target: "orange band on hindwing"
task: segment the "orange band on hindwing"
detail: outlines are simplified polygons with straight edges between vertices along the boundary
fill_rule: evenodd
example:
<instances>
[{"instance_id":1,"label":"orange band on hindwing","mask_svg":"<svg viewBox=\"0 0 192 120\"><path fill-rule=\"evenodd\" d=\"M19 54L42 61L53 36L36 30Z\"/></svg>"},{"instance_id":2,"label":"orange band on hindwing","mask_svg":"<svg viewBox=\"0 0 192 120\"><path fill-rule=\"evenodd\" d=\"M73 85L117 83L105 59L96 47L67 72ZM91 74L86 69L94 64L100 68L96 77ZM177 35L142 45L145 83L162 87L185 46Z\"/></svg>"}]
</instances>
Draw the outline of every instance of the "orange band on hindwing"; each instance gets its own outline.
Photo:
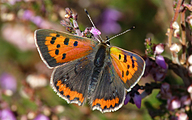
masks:
<instances>
[{"instance_id":1,"label":"orange band on hindwing","mask_svg":"<svg viewBox=\"0 0 192 120\"><path fill-rule=\"evenodd\" d=\"M61 82L63 81L60 80L56 82L58 83L55 85L59 88L57 89L60 93L63 92L63 94L61 95L63 95L69 99L71 101L77 98L78 98L78 99L82 104L84 100L83 94L81 93L76 92L78 91L71 91L69 87L65 87L67 86Z\"/></svg>"},{"instance_id":2,"label":"orange band on hindwing","mask_svg":"<svg viewBox=\"0 0 192 120\"><path fill-rule=\"evenodd\" d=\"M97 99L94 100L92 104L92 108L93 107L97 105L98 105L102 108L101 109L111 108L112 106L114 108L116 104L119 104L119 98L117 97L111 100Z\"/></svg>"}]
</instances>

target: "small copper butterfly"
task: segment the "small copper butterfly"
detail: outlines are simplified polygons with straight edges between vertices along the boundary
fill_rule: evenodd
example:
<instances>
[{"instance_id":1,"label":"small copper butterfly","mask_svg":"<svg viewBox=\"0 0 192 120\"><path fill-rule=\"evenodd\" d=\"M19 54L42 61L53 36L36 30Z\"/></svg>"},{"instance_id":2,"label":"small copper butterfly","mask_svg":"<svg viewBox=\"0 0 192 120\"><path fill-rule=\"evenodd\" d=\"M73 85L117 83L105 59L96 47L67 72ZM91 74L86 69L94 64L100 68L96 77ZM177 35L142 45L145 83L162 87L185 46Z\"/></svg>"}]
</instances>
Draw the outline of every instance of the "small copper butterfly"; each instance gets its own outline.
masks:
<instances>
[{"instance_id":1,"label":"small copper butterfly","mask_svg":"<svg viewBox=\"0 0 192 120\"><path fill-rule=\"evenodd\" d=\"M122 107L126 96L126 92L131 90L140 79L144 72L145 66L145 61L138 55L132 52L124 50L120 48L114 46L110 46L109 41L100 40L98 41L91 39L53 30L45 29L40 29L35 31L35 42L39 53L44 63L50 68L54 68L53 72L51 76L51 84L53 88L61 98L65 99L69 103L75 103L79 105L83 105L88 99L91 106L92 110L96 109L102 112L108 112L115 111Z\"/></svg>"}]
</instances>

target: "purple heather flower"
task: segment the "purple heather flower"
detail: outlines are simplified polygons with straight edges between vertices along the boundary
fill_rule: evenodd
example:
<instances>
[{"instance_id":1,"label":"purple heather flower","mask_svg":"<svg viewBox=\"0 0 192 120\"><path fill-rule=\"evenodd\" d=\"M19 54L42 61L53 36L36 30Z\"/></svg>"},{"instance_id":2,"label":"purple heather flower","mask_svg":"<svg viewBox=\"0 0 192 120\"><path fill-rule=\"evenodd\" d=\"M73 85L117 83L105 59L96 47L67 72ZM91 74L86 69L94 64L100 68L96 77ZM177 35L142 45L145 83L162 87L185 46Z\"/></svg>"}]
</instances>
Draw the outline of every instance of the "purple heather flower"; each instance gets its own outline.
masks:
<instances>
[{"instance_id":1,"label":"purple heather flower","mask_svg":"<svg viewBox=\"0 0 192 120\"><path fill-rule=\"evenodd\" d=\"M146 66L145 71L143 77L149 76L148 75L150 72L152 68L153 62L147 57L145 60Z\"/></svg>"},{"instance_id":2,"label":"purple heather flower","mask_svg":"<svg viewBox=\"0 0 192 120\"><path fill-rule=\"evenodd\" d=\"M102 28L101 26L102 31L106 33L107 34L112 34L110 33L114 34L119 33L121 29L120 25L116 22L121 16L121 13L118 11L114 9L107 9L103 12L102 17L102 25L101 23Z\"/></svg>"},{"instance_id":3,"label":"purple heather flower","mask_svg":"<svg viewBox=\"0 0 192 120\"><path fill-rule=\"evenodd\" d=\"M133 99L134 102L139 109L141 106L141 98L140 94L135 93Z\"/></svg>"},{"instance_id":4,"label":"purple heather flower","mask_svg":"<svg viewBox=\"0 0 192 120\"><path fill-rule=\"evenodd\" d=\"M181 113L178 115L178 119L176 120L188 120L189 119L186 113Z\"/></svg>"},{"instance_id":5,"label":"purple heather flower","mask_svg":"<svg viewBox=\"0 0 192 120\"><path fill-rule=\"evenodd\" d=\"M99 30L93 27L92 26L90 32L95 36L102 34L101 33Z\"/></svg>"},{"instance_id":6,"label":"purple heather flower","mask_svg":"<svg viewBox=\"0 0 192 120\"><path fill-rule=\"evenodd\" d=\"M160 54L164 51L164 46L161 42L160 44L156 45L155 50L154 52L159 55Z\"/></svg>"},{"instance_id":7,"label":"purple heather flower","mask_svg":"<svg viewBox=\"0 0 192 120\"><path fill-rule=\"evenodd\" d=\"M131 91L126 94L124 102L124 105L126 105L129 101L134 104L139 108L141 107L141 101L142 99L140 93L137 91L141 88L140 87L137 83L131 90Z\"/></svg>"},{"instance_id":8,"label":"purple heather flower","mask_svg":"<svg viewBox=\"0 0 192 120\"><path fill-rule=\"evenodd\" d=\"M157 68L152 68L151 71L150 71L155 81L163 81L164 80L166 75L167 69L162 69L161 67L157 66L155 67Z\"/></svg>"},{"instance_id":9,"label":"purple heather flower","mask_svg":"<svg viewBox=\"0 0 192 120\"><path fill-rule=\"evenodd\" d=\"M76 33L78 36L82 36L83 35L81 31L79 29L75 29ZM73 20L74 29L75 28L79 28L78 24L76 20Z\"/></svg>"},{"instance_id":10,"label":"purple heather flower","mask_svg":"<svg viewBox=\"0 0 192 120\"><path fill-rule=\"evenodd\" d=\"M156 57L156 62L161 68L166 69L167 69L166 63L163 56L159 55L157 56Z\"/></svg>"},{"instance_id":11,"label":"purple heather flower","mask_svg":"<svg viewBox=\"0 0 192 120\"><path fill-rule=\"evenodd\" d=\"M11 75L6 73L3 73L0 77L0 84L1 88L7 90L11 90L12 92L16 91L17 85L16 79Z\"/></svg>"},{"instance_id":12,"label":"purple heather flower","mask_svg":"<svg viewBox=\"0 0 192 120\"><path fill-rule=\"evenodd\" d=\"M2 109L4 110L0 110L0 120L16 120L16 118L12 111L8 109Z\"/></svg>"},{"instance_id":13,"label":"purple heather flower","mask_svg":"<svg viewBox=\"0 0 192 120\"><path fill-rule=\"evenodd\" d=\"M48 120L50 119L46 116L42 114L40 114L33 120Z\"/></svg>"},{"instance_id":14,"label":"purple heather flower","mask_svg":"<svg viewBox=\"0 0 192 120\"><path fill-rule=\"evenodd\" d=\"M143 77L145 77L149 74L151 74L153 77L155 81L160 81L164 80L164 79L166 75L167 69L163 69L161 66L160 68L160 65L158 65L153 61L148 58L145 58L146 66L146 67ZM161 57L162 59L161 55L160 58L158 55L157 59L157 63L166 65L164 61L164 64L162 60L161 62ZM162 65L164 67L166 66L164 66Z\"/></svg>"},{"instance_id":15,"label":"purple heather flower","mask_svg":"<svg viewBox=\"0 0 192 120\"><path fill-rule=\"evenodd\" d=\"M130 101L131 97L129 93L127 93L127 94L124 101L124 105L125 105Z\"/></svg>"}]
</instances>

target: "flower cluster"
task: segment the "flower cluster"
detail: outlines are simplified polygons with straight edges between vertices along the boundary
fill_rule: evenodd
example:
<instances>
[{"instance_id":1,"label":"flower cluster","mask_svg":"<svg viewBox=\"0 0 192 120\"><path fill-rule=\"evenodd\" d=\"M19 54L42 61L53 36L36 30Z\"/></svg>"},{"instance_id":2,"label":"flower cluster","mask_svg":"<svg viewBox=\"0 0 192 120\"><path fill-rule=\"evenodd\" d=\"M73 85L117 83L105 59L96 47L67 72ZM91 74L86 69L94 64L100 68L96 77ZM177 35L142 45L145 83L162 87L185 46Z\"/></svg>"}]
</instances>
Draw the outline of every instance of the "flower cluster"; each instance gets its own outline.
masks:
<instances>
[{"instance_id":1,"label":"flower cluster","mask_svg":"<svg viewBox=\"0 0 192 120\"><path fill-rule=\"evenodd\" d=\"M187 38L185 34L191 33L185 24L188 23L189 27L192 27L191 20L191 15L185 18L183 17L186 13L186 11L192 11L192 4L187 4L181 0L174 4L176 4L174 17L171 23L170 27L167 32L168 40L168 44L162 43L157 44L153 44L150 38L146 39L145 42L146 49L144 58L146 62L146 67L145 72L143 78L151 74L155 82L147 84L143 87L145 91L141 94L149 95L153 89L159 89L160 91L157 97L158 99L167 102L162 102L161 109L157 109L156 111L162 111L158 113L160 114L155 114L154 109L152 112L149 108L148 110L152 118L165 116L169 119L176 120L174 119L181 120L188 120L190 116L191 103L192 99L191 92L192 81L191 74L191 67L192 63L191 61L192 57L191 46L191 38ZM185 85L177 85L171 84L165 80L168 68L181 78L184 84ZM170 52L171 56L170 58L163 57L162 53L165 51L165 48L168 48L169 52ZM181 24L179 25L176 19L178 14L181 14ZM178 40L178 42L171 43L173 38ZM170 81L173 82L175 81Z\"/></svg>"}]
</instances>

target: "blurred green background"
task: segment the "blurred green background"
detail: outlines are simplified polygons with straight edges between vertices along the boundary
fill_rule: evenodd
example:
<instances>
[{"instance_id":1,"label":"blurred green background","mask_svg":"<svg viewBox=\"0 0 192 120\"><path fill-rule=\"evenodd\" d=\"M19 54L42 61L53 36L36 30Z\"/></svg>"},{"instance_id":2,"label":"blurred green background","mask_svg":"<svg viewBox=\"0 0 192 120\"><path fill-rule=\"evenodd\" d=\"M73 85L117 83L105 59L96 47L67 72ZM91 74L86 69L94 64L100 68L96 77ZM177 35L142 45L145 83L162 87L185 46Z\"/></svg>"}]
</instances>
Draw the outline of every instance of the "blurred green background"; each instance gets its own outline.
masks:
<instances>
[{"instance_id":1,"label":"blurred green background","mask_svg":"<svg viewBox=\"0 0 192 120\"><path fill-rule=\"evenodd\" d=\"M14 78L16 82L16 89L10 93L1 89L0 99L1 105L1 109L8 108L12 110L17 117L17 119L27 118L34 119L38 114L43 114L47 116L51 119L71 120L76 119L99 120L116 119L120 120L124 119L135 120L149 120L151 119L144 103L148 102L154 106L152 107L157 107L161 103L156 98L158 91L154 91L150 96L142 100L141 108L139 109L134 105L129 103L114 113L107 113L103 114L98 111L94 111L90 110L90 106L86 104L80 107L74 104L67 104L65 100L59 98L49 85L49 81L52 70L49 70L40 58L35 46L33 36L35 30L41 28L65 31L64 27L59 22L64 18L65 12L65 8L68 7L78 14L78 22L79 26L82 31L87 27L91 27L92 26L83 8L87 9L95 24L102 33L102 37L108 36L110 37L134 26L136 26L136 28L127 33L112 40L110 44L120 47L124 49L133 51L143 56L145 48L144 45L145 38L152 38L154 43L166 42L167 37L165 34L173 16L173 0L95 0L19 0L2 0L1 7L1 12L0 27L1 31L0 36L0 75L8 74ZM141 79L140 84L144 84L152 78L144 78L146 79ZM107 23L112 29L104 28ZM105 17L109 14L111 15L107 18ZM11 81L10 84L14 84Z\"/></svg>"}]
</instances>

